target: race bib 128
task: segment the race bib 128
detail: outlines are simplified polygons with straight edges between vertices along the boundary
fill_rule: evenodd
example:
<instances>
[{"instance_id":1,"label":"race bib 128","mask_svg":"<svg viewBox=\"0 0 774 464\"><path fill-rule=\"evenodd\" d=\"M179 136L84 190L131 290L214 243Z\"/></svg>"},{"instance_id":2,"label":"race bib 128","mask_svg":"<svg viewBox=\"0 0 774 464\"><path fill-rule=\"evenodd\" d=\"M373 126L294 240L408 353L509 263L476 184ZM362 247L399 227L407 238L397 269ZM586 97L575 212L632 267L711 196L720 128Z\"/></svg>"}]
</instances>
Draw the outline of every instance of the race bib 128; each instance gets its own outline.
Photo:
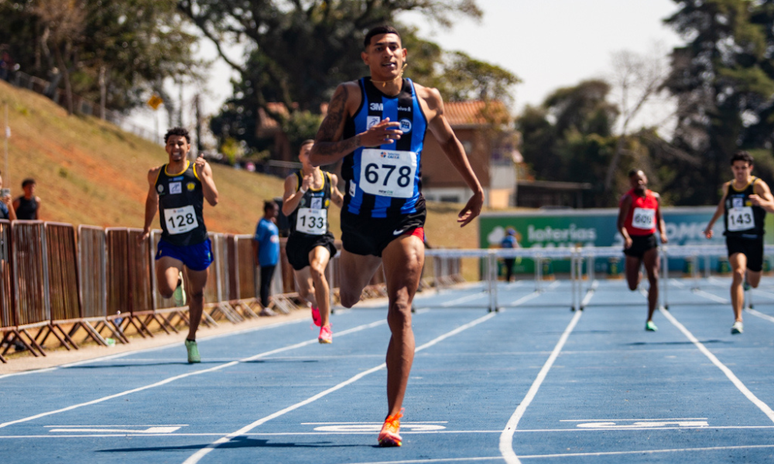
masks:
<instances>
[{"instance_id":1,"label":"race bib 128","mask_svg":"<svg viewBox=\"0 0 774 464\"><path fill-rule=\"evenodd\" d=\"M196 229L199 226L193 206L189 206L171 209L164 209L165 224L169 234L173 235L180 234Z\"/></svg>"}]
</instances>

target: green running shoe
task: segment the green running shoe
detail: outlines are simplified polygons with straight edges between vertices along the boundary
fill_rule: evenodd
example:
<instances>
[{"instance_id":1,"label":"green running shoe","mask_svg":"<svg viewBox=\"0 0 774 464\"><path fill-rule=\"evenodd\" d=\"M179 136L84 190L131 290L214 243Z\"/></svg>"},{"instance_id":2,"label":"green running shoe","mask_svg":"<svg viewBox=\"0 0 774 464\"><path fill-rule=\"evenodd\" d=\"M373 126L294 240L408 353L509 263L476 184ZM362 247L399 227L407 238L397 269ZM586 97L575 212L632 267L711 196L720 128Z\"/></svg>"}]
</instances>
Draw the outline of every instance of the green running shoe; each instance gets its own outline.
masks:
<instances>
[{"instance_id":1,"label":"green running shoe","mask_svg":"<svg viewBox=\"0 0 774 464\"><path fill-rule=\"evenodd\" d=\"M186 340L185 342L185 346L187 350L188 363L200 363L201 360L196 341L192 341Z\"/></svg>"},{"instance_id":2,"label":"green running shoe","mask_svg":"<svg viewBox=\"0 0 774 464\"><path fill-rule=\"evenodd\" d=\"M645 326L645 330L654 332L658 330L657 326L651 321L647 321Z\"/></svg>"},{"instance_id":3,"label":"green running shoe","mask_svg":"<svg viewBox=\"0 0 774 464\"><path fill-rule=\"evenodd\" d=\"M174 302L177 307L181 307L186 305L186 295L184 285L184 281L182 271L179 274L179 283L175 290L174 289L173 296Z\"/></svg>"}]
</instances>

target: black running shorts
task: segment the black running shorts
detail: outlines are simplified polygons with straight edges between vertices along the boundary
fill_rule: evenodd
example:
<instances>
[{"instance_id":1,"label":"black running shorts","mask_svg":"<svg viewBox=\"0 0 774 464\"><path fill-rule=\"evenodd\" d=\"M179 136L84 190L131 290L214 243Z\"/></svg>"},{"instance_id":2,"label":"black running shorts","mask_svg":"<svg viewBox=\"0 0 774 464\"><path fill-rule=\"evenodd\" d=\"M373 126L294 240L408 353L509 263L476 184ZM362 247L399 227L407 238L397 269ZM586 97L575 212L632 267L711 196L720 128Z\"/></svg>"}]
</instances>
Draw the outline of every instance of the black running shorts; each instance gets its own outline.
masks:
<instances>
[{"instance_id":1,"label":"black running shorts","mask_svg":"<svg viewBox=\"0 0 774 464\"><path fill-rule=\"evenodd\" d=\"M298 233L292 233L289 237L286 246L286 252L288 260L294 270L298 271L310 265L309 259L309 255L312 250L317 247L324 247L329 249L331 259L336 255L337 251L334 242L334 237L331 232L321 235L313 235Z\"/></svg>"},{"instance_id":2,"label":"black running shorts","mask_svg":"<svg viewBox=\"0 0 774 464\"><path fill-rule=\"evenodd\" d=\"M645 253L650 250L658 247L656 236L656 234L649 234L651 235L639 236L631 236L632 240L632 245L629 249L624 249L624 254L627 256L634 257L639 259L643 258Z\"/></svg>"},{"instance_id":3,"label":"black running shorts","mask_svg":"<svg viewBox=\"0 0 774 464\"><path fill-rule=\"evenodd\" d=\"M418 228L424 227L426 213L425 209L416 213L390 218L374 218L351 214L344 208L341 214L342 245L345 250L351 253L361 255L371 255L381 257L384 249L395 239Z\"/></svg>"},{"instance_id":4,"label":"black running shorts","mask_svg":"<svg viewBox=\"0 0 774 464\"><path fill-rule=\"evenodd\" d=\"M761 272L763 267L764 247L763 236L758 236L753 238L735 237L730 237L726 236L726 241L729 257L737 253L741 253L745 255L747 259L747 269L754 272Z\"/></svg>"}]
</instances>

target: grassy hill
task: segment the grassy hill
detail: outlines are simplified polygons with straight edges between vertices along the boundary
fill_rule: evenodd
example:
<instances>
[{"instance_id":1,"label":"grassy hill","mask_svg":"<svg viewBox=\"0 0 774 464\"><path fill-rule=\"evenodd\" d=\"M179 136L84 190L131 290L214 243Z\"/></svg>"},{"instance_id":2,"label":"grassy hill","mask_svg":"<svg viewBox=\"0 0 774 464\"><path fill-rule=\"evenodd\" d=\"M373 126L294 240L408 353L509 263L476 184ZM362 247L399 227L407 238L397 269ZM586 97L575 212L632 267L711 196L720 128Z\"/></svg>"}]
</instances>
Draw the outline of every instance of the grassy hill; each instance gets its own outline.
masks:
<instances>
[{"instance_id":1,"label":"grassy hill","mask_svg":"<svg viewBox=\"0 0 774 464\"><path fill-rule=\"evenodd\" d=\"M9 170L3 173L6 188L11 188L14 196L22 195L20 184L23 178L34 177L37 182L37 195L42 198L41 220L109 227L143 227L144 203L148 189L147 170L166 162L168 156L162 147L125 132L110 123L88 116L68 116L66 111L41 95L11 86L0 80L0 105L8 104L12 136L9 140ZM214 178L220 194L220 204L213 208L205 204L205 219L209 231L232 233L252 233L262 213L262 200L283 195L282 180L275 177L241 171L222 165L213 165ZM477 246L478 228L476 222L462 229L456 224L456 215L461 205L429 204L426 230L430 242L435 246L468 248ZM336 237L340 237L338 211L330 211L331 227Z\"/></svg>"}]
</instances>

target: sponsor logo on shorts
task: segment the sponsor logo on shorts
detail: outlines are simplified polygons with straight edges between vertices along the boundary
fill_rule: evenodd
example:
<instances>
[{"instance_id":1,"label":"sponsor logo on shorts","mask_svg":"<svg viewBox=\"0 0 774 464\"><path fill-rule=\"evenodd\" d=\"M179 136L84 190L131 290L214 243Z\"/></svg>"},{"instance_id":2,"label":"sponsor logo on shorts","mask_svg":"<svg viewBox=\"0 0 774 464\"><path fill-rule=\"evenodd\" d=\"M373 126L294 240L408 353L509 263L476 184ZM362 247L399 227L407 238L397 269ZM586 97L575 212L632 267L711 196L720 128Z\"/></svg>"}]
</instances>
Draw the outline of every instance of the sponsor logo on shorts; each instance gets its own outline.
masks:
<instances>
[{"instance_id":1,"label":"sponsor logo on shorts","mask_svg":"<svg viewBox=\"0 0 774 464\"><path fill-rule=\"evenodd\" d=\"M179 182L173 182L169 184L169 190L170 194L181 194L182 192L182 184Z\"/></svg>"},{"instance_id":2,"label":"sponsor logo on shorts","mask_svg":"<svg viewBox=\"0 0 774 464\"><path fill-rule=\"evenodd\" d=\"M403 229L399 230L395 230L393 231L393 235L396 236L403 234L406 230L407 229Z\"/></svg>"}]
</instances>

